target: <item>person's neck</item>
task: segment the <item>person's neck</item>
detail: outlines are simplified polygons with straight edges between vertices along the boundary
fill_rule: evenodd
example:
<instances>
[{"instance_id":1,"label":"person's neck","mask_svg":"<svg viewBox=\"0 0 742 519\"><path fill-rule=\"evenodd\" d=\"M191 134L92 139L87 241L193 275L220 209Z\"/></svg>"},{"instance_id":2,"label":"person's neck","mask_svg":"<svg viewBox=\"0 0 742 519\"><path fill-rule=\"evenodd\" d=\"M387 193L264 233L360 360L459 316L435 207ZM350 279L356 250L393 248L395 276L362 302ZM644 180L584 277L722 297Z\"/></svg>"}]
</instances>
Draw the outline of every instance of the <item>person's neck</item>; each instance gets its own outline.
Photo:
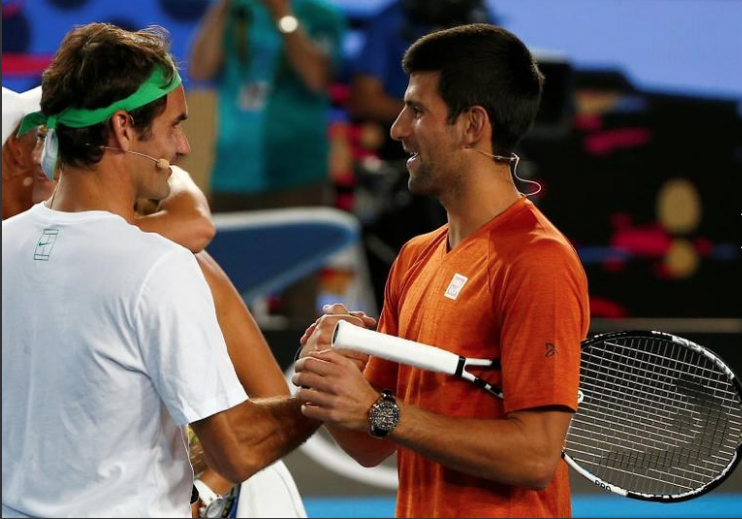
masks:
<instances>
[{"instance_id":1,"label":"person's neck","mask_svg":"<svg viewBox=\"0 0 742 519\"><path fill-rule=\"evenodd\" d=\"M480 168L477 172L466 177L467 183L449 197L441 200L447 212L449 228L448 232L449 250L453 249L483 225L502 213L519 200L520 195L510 176L509 166L503 165L488 164L486 168Z\"/></svg>"},{"instance_id":2,"label":"person's neck","mask_svg":"<svg viewBox=\"0 0 742 519\"><path fill-rule=\"evenodd\" d=\"M65 212L106 211L120 216L130 222L134 220L134 208L135 194L133 188L122 173L105 173L103 165L98 165L95 170L65 167L61 170L60 177L52 197L44 204L52 210Z\"/></svg>"}]
</instances>

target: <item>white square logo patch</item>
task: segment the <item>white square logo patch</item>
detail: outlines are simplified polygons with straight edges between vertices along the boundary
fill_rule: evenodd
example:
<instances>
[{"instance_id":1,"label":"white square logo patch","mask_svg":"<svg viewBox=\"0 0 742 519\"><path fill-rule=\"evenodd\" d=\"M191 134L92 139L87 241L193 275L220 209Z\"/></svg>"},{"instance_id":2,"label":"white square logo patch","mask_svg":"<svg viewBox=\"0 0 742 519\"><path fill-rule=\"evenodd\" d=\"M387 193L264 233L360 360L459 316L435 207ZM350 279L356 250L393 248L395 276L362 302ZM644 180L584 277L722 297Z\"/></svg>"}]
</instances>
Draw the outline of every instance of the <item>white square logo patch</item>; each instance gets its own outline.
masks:
<instances>
[{"instance_id":1,"label":"white square logo patch","mask_svg":"<svg viewBox=\"0 0 742 519\"><path fill-rule=\"evenodd\" d=\"M468 278L462 275L457 273L455 274L446 291L444 295L449 299L456 300L460 292L468 280Z\"/></svg>"}]
</instances>

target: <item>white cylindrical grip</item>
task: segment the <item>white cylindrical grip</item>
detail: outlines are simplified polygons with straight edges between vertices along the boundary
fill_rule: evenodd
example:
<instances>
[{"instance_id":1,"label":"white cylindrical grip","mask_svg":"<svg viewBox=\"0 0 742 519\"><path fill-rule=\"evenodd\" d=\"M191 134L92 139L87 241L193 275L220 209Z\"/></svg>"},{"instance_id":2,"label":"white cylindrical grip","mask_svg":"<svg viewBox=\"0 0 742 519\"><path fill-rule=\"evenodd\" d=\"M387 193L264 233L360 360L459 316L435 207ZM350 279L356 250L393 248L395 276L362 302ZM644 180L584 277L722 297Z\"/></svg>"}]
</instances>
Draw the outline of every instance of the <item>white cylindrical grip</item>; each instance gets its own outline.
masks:
<instances>
[{"instance_id":1,"label":"white cylindrical grip","mask_svg":"<svg viewBox=\"0 0 742 519\"><path fill-rule=\"evenodd\" d=\"M342 320L337 323L333 334L332 347L338 350L349 350L374 356L402 364L413 366L422 369L452 375L456 374L460 359L458 355L439 348L384 334L363 328Z\"/></svg>"}]
</instances>

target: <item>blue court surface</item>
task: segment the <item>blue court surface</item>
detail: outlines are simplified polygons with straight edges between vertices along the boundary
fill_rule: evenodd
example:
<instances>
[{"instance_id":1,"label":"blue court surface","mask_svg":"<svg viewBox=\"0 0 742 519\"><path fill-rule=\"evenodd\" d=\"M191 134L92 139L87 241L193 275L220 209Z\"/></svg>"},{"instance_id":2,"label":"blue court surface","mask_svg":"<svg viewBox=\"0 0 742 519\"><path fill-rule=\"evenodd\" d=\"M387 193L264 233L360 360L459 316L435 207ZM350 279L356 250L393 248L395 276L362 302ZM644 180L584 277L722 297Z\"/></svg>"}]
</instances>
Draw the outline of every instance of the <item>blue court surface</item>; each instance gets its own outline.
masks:
<instances>
[{"instance_id":1,"label":"blue court surface","mask_svg":"<svg viewBox=\"0 0 742 519\"><path fill-rule=\"evenodd\" d=\"M742 494L719 494L709 495L690 501L672 504L651 503L617 496L573 496L573 513L575 518L642 517L682 517L687 518L716 517L721 518L742 517ZM309 518L381 518L394 516L394 499L382 497L374 498L365 497L353 498L345 497L341 498L303 498Z\"/></svg>"}]
</instances>

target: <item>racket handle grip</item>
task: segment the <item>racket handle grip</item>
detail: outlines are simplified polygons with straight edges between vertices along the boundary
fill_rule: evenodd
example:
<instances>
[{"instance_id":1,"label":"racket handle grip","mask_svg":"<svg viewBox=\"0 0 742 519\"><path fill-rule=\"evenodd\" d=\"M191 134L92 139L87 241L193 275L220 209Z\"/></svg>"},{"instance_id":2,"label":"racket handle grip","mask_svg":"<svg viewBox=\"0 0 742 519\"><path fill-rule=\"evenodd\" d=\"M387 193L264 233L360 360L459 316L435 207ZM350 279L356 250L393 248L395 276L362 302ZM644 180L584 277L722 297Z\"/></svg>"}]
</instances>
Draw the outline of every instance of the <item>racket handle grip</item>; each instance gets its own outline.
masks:
<instances>
[{"instance_id":1,"label":"racket handle grip","mask_svg":"<svg viewBox=\"0 0 742 519\"><path fill-rule=\"evenodd\" d=\"M332 348L338 350L348 350L378 357L395 362L416 367L421 369L453 375L457 374L460 356L440 348L380 333L357 326L345 321L338 321L333 333Z\"/></svg>"}]
</instances>

